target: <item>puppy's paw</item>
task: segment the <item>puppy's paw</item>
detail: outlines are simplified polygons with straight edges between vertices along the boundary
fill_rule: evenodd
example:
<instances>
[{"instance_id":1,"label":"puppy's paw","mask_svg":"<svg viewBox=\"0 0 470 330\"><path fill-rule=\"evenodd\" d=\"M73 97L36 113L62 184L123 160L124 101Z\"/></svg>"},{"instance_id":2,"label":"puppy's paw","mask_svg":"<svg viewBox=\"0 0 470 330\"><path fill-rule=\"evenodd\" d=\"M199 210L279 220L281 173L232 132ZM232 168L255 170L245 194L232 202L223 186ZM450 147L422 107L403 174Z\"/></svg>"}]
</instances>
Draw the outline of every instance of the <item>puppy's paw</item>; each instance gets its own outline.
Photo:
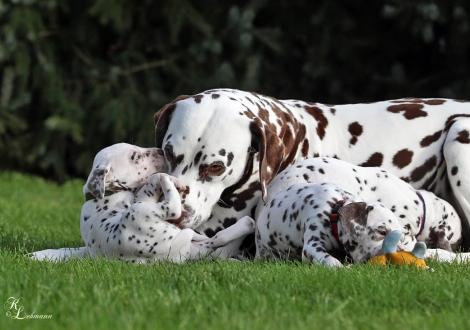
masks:
<instances>
[{"instance_id":1,"label":"puppy's paw","mask_svg":"<svg viewBox=\"0 0 470 330\"><path fill-rule=\"evenodd\" d=\"M189 187L184 184L181 180L175 177L171 176L169 176L169 178L173 183L180 194L187 195L189 192Z\"/></svg>"},{"instance_id":2,"label":"puppy's paw","mask_svg":"<svg viewBox=\"0 0 470 330\"><path fill-rule=\"evenodd\" d=\"M334 268L337 268L344 267L342 263L338 260L335 258L331 257L323 260L323 264L326 266Z\"/></svg>"}]
</instances>

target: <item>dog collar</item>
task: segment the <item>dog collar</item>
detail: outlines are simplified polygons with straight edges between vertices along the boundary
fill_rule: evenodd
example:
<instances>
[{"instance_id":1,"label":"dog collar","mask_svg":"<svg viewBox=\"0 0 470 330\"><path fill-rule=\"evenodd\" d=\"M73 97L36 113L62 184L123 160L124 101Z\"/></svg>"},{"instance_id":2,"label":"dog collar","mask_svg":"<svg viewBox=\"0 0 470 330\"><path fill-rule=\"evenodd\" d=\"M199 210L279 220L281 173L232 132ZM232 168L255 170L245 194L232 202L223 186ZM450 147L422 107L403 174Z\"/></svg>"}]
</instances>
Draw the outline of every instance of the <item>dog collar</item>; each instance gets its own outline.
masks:
<instances>
[{"instance_id":1,"label":"dog collar","mask_svg":"<svg viewBox=\"0 0 470 330\"><path fill-rule=\"evenodd\" d=\"M333 236L339 245L342 246L339 236L338 225L339 220L339 216L338 212L339 208L343 206L345 202L344 200L338 202L337 203L332 209L330 215L330 225Z\"/></svg>"},{"instance_id":2,"label":"dog collar","mask_svg":"<svg viewBox=\"0 0 470 330\"><path fill-rule=\"evenodd\" d=\"M423 232L425 223L426 221L426 204L424 199L422 195L419 191L416 191L417 194L422 203L423 209L422 217L420 217L420 222L419 231L417 235L414 237L417 237Z\"/></svg>"}]
</instances>

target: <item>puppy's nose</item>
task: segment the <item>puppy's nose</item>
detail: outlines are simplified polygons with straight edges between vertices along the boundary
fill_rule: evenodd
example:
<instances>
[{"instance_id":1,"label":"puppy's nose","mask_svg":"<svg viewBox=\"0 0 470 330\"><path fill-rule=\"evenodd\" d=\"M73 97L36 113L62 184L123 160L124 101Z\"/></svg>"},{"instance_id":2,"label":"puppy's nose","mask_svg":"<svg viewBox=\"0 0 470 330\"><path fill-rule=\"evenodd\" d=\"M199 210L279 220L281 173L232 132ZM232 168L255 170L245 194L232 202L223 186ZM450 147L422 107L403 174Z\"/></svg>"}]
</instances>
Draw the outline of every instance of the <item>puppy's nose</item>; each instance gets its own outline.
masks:
<instances>
[{"instance_id":1,"label":"puppy's nose","mask_svg":"<svg viewBox=\"0 0 470 330\"><path fill-rule=\"evenodd\" d=\"M189 194L190 190L189 186L183 185L177 190L180 192L182 198L185 199L185 197Z\"/></svg>"}]
</instances>

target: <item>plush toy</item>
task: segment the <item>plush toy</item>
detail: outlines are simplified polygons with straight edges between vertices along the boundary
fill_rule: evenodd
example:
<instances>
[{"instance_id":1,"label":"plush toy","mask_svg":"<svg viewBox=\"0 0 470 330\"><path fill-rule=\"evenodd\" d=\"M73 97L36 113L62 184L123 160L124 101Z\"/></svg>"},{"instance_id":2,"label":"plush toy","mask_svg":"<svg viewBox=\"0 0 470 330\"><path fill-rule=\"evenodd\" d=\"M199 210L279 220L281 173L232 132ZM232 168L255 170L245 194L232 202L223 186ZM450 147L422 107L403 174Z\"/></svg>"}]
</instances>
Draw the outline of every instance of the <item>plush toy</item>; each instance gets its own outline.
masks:
<instances>
[{"instance_id":1,"label":"plush toy","mask_svg":"<svg viewBox=\"0 0 470 330\"><path fill-rule=\"evenodd\" d=\"M420 269L427 269L429 268L426 263L424 259L423 260L426 250L426 246L424 242L417 242L412 252L408 252L402 251L397 252L397 246L402 234L400 231L391 231L385 238L383 242L381 254L370 259L369 263L376 265L409 265L414 266Z\"/></svg>"}]
</instances>

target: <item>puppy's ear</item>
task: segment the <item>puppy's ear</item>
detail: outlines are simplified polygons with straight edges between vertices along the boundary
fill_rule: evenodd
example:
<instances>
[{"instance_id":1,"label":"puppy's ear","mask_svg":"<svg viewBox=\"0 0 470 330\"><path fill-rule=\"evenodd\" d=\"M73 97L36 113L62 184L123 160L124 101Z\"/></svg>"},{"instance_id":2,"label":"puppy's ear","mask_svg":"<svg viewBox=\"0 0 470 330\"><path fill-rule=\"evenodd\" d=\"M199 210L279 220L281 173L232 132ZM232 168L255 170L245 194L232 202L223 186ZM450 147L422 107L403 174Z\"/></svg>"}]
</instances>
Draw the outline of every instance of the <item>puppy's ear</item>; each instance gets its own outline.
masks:
<instances>
[{"instance_id":1,"label":"puppy's ear","mask_svg":"<svg viewBox=\"0 0 470 330\"><path fill-rule=\"evenodd\" d=\"M367 204L363 202L355 202L344 205L338 211L339 219L347 228L352 229L353 227L353 222L365 226L367 223L367 217L368 211Z\"/></svg>"},{"instance_id":2,"label":"puppy's ear","mask_svg":"<svg viewBox=\"0 0 470 330\"><path fill-rule=\"evenodd\" d=\"M105 187L106 177L110 170L110 166L101 165L93 169L85 185L86 190L92 194L95 198L100 199L104 198L105 192Z\"/></svg>"},{"instance_id":3,"label":"puppy's ear","mask_svg":"<svg viewBox=\"0 0 470 330\"><path fill-rule=\"evenodd\" d=\"M165 105L154 114L155 136L155 145L160 148L162 147L163 140L168 128L170 122L171 116L176 107L176 103L181 100L183 100L191 96L185 95L181 95L176 97L173 101Z\"/></svg>"}]
</instances>

